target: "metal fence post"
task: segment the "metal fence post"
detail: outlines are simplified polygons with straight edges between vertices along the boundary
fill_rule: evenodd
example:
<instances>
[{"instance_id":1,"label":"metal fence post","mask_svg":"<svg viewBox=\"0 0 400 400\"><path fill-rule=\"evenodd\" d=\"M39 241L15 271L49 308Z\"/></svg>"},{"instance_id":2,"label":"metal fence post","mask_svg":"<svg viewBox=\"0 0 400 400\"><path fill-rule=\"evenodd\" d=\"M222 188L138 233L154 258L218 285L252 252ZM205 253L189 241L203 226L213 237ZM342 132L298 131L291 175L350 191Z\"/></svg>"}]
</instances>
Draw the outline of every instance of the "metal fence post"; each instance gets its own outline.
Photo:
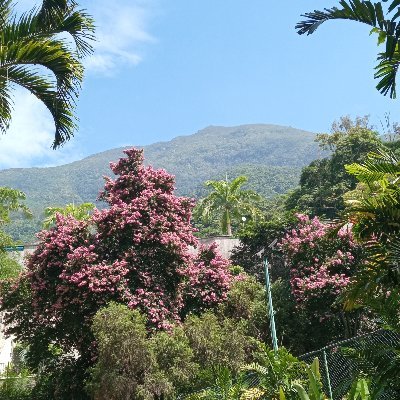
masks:
<instances>
[{"instance_id":1,"label":"metal fence post","mask_svg":"<svg viewBox=\"0 0 400 400\"><path fill-rule=\"evenodd\" d=\"M323 357L325 369L327 382L328 387L329 395L330 400L333 400L332 388L331 386L329 370L327 361L326 352L327 351L323 350Z\"/></svg>"}]
</instances>

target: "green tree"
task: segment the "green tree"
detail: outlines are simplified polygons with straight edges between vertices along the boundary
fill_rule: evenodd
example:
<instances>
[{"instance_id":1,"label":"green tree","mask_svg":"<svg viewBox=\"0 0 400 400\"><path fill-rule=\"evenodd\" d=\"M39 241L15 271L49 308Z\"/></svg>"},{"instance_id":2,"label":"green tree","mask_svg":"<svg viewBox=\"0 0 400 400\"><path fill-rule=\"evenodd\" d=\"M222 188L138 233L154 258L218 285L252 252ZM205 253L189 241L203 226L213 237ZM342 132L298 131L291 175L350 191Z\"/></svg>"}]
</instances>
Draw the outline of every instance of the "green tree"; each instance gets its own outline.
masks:
<instances>
[{"instance_id":1,"label":"green tree","mask_svg":"<svg viewBox=\"0 0 400 400\"><path fill-rule=\"evenodd\" d=\"M292 192L288 198L286 204L288 210L294 210L313 215L323 216L331 219L337 218L344 208L343 196L346 192L355 188L357 183L356 178L346 172L344 165L363 161L369 152L376 151L384 146L377 133L371 130L366 120L358 118L354 123L347 117L342 117L339 122L333 124L331 134L321 134L316 137L323 151L332 153L328 157L311 162L309 166L303 169L300 179L300 187Z\"/></svg>"},{"instance_id":2,"label":"green tree","mask_svg":"<svg viewBox=\"0 0 400 400\"><path fill-rule=\"evenodd\" d=\"M97 399L122 399L141 398L140 393L144 388L147 375L153 372L155 365L147 337L146 320L139 312L130 310L125 306L114 303L98 312L93 320L93 330L98 346L98 356L96 364L91 371L91 378L87 386L88 391Z\"/></svg>"},{"instance_id":3,"label":"green tree","mask_svg":"<svg viewBox=\"0 0 400 400\"><path fill-rule=\"evenodd\" d=\"M275 210L272 212L265 212L262 220L252 223L247 224L247 226L239 231L240 245L236 246L233 251L231 256L231 260L234 265L239 265L248 273L257 277L259 281L264 281L265 277L265 273L262 264L264 257L267 257L271 267L272 281L282 276L288 277L289 274L284 262L283 255L275 246L268 246L273 242L281 239L286 232L294 227L297 220L291 213L278 210L282 205L275 203Z\"/></svg>"},{"instance_id":4,"label":"green tree","mask_svg":"<svg viewBox=\"0 0 400 400\"><path fill-rule=\"evenodd\" d=\"M10 213L21 213L26 217L31 217L30 209L23 203L26 197L24 193L20 191L6 187L0 187L0 280L17 276L21 269L19 263L5 251L5 247L12 246L14 243L11 237L3 231L5 227L11 220Z\"/></svg>"},{"instance_id":5,"label":"green tree","mask_svg":"<svg viewBox=\"0 0 400 400\"><path fill-rule=\"evenodd\" d=\"M47 229L56 224L57 213L65 216L71 216L80 221L87 220L90 218L91 212L95 209L95 205L92 203L83 203L79 205L72 204L68 204L64 207L47 207L44 213L46 218L43 222L43 228Z\"/></svg>"},{"instance_id":6,"label":"green tree","mask_svg":"<svg viewBox=\"0 0 400 400\"><path fill-rule=\"evenodd\" d=\"M232 223L235 221L239 223L242 221L242 217L248 218L249 217L253 218L257 213L257 204L261 199L259 195L253 191L249 190L243 190L242 187L247 181L247 177L243 176L238 176L230 182L227 180L214 181L210 180L205 182L205 185L213 191L208 196L200 200L195 209L195 215L207 221L214 216L218 214L222 233L232 237Z\"/></svg>"},{"instance_id":7,"label":"green tree","mask_svg":"<svg viewBox=\"0 0 400 400\"><path fill-rule=\"evenodd\" d=\"M400 186L399 182L400 172L400 159L392 151L382 151L377 153L371 153L363 163L355 163L346 166L347 171L358 179L357 189L346 194L346 217L353 223L353 231L358 240L364 245L367 255L365 262L360 267L354 277L351 285L345 296L347 309L357 308L361 305L368 307L377 317L378 324L391 331L400 332L400 316L399 312L400 296L400 245ZM392 398L398 398L400 391L399 378L400 364L398 339L391 344L385 343L374 347L373 352L367 344L357 350L347 352L357 364L360 371L372 379L372 397L377 399L379 392L388 390Z\"/></svg>"},{"instance_id":8,"label":"green tree","mask_svg":"<svg viewBox=\"0 0 400 400\"><path fill-rule=\"evenodd\" d=\"M93 38L94 27L92 19L83 11L77 9L77 3L73 0L44 0L39 8L25 13L18 18L13 11L13 5L11 0L4 0L0 5L0 130L5 134L11 121L12 107L12 90L16 84L26 89L36 96L45 105L52 115L55 125L55 137L52 148L56 148L72 137L76 126L75 105L79 92L84 70L82 63L82 57L92 53L90 42ZM72 37L72 41L65 34Z\"/></svg>"},{"instance_id":9,"label":"green tree","mask_svg":"<svg viewBox=\"0 0 400 400\"><path fill-rule=\"evenodd\" d=\"M27 206L23 203L26 198L25 194L21 191L14 189L6 187L0 187L0 227L10 222L10 213L15 212L22 212L25 216L30 217L31 213Z\"/></svg>"},{"instance_id":10,"label":"green tree","mask_svg":"<svg viewBox=\"0 0 400 400\"><path fill-rule=\"evenodd\" d=\"M371 32L378 34L378 45L385 45L385 49L378 53L377 60L378 64L375 69L375 78L380 80L376 87L381 93L385 95L389 94L391 98L396 98L396 79L398 68L400 64L400 22L398 21L400 16L400 0L393 0L389 1L388 7L384 7L380 1L376 2L356 0L347 1L343 0L339 1L340 7L325 8L323 11L314 11L301 15L308 19L300 22L295 26L299 34L312 34L318 29L320 25L329 20L349 20L365 24L371 27ZM386 4L389 0L383 0Z\"/></svg>"},{"instance_id":11,"label":"green tree","mask_svg":"<svg viewBox=\"0 0 400 400\"><path fill-rule=\"evenodd\" d=\"M55 227L39 234L40 243L26 264L26 273L8 286L12 289L1 294L1 307L5 312L5 321L9 333L28 344L29 365L33 368L53 363L51 387L47 386L48 398L76 398L71 393L81 392L86 369L94 364L96 353L96 346L91 329L91 322L97 311L110 301L115 301L140 310L147 316L147 329L152 330L168 330L174 321L183 321L188 313L216 307L226 296L232 277L228 268L229 264L217 251L216 246L202 247L197 255L190 253L189 246L197 246L190 223L192 200L174 195L174 178L163 170L156 170L143 164L142 151L132 149L124 151L127 156L112 164L115 179L107 178L101 197L110 207L94 212L89 221L78 221L70 216L59 216ZM53 348L59 349L58 357L54 357ZM58 395L62 385L65 396Z\"/></svg>"}]
</instances>

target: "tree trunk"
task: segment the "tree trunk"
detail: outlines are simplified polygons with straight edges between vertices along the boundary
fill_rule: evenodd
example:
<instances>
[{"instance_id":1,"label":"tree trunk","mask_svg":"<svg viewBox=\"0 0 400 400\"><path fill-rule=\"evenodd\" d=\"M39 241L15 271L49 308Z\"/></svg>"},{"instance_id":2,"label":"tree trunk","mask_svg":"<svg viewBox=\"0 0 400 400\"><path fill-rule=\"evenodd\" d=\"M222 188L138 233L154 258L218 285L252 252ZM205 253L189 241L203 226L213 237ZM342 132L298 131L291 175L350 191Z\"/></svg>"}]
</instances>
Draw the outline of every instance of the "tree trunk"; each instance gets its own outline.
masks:
<instances>
[{"instance_id":1,"label":"tree trunk","mask_svg":"<svg viewBox=\"0 0 400 400\"><path fill-rule=\"evenodd\" d=\"M225 217L226 229L226 233L228 236L232 236L232 228L231 223L230 212L229 208L226 208L225 211Z\"/></svg>"}]
</instances>

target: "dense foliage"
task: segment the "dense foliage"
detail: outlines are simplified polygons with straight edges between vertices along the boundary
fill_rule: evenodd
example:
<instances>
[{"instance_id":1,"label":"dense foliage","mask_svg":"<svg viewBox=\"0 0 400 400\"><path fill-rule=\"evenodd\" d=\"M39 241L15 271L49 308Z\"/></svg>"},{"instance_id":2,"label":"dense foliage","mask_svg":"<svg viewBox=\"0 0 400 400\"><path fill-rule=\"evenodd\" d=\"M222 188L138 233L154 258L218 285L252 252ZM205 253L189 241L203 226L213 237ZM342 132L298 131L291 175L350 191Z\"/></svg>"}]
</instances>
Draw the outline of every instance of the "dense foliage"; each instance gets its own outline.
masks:
<instances>
[{"instance_id":1,"label":"dense foliage","mask_svg":"<svg viewBox=\"0 0 400 400\"><path fill-rule=\"evenodd\" d=\"M357 181L354 177L346 173L344 165L364 161L370 151L376 151L385 146L377 135L368 124L368 118L359 118L354 122L345 117L333 125L331 134L321 134L316 137L322 149L333 153L328 157L315 160L308 166L303 168L300 179L300 187L293 191L287 200L287 208L313 215L323 216L329 218L337 218L344 209L343 195L348 191L355 189Z\"/></svg>"},{"instance_id":2,"label":"dense foliage","mask_svg":"<svg viewBox=\"0 0 400 400\"><path fill-rule=\"evenodd\" d=\"M14 350L14 365L7 368L0 385L0 397L10 400L124 399L165 400L180 398L217 400L276 399L326 399L318 358L309 367L294 356L326 346L329 342L344 339L378 326L400 333L399 305L400 301L400 237L399 142L385 143L368 124L368 118L342 118L329 134L316 135L325 158L313 161L312 134L276 126L210 127L194 136L152 146L154 159L179 175L181 191L201 196L200 180L226 178L207 182L215 191L199 202L199 215L206 216L217 210L223 232L231 236L233 227L242 240L232 257L234 266L220 255L216 245L199 247L191 221L194 199L175 196L174 177L165 171L144 166L142 150L125 150L126 157L110 165L115 177L107 179L97 202L107 205L99 209L81 200L94 201L93 188L81 182L71 193L67 171L73 171L79 181L83 175L97 184L101 170L94 157L86 159L87 171L78 163L58 169L65 174L60 184L47 187L50 192L62 186L56 196L39 193L40 201L49 201L44 230L38 234L38 249L28 258L24 272L4 250L13 240L2 230L14 211L28 215L23 192L0 187L0 309L8 331L20 342ZM74 129L73 111L83 71L79 56L91 52L87 41L93 30L91 18L77 8L75 1L51 0L17 20L12 15L11 0L0 5L4 46L0 48L3 58L3 96L7 101L10 81L21 84L46 104L56 123L55 147L68 140ZM340 0L341 7L306 14L308 20L298 25L299 33L312 33L328 19L348 19L369 24L387 49L378 55L378 90L395 98L395 80L400 60L399 0L391 1L384 10L380 2ZM399 391L399 340L371 349L358 338L359 348L336 349L355 363L347 375L354 381L345 400L371 400L383 393L397 399ZM245 224L240 217L254 217L256 193L241 188L248 180L243 175L230 182L226 174L241 169L254 172L253 180L266 172L273 172L258 185L264 195L284 192L295 180L299 168L311 160L311 164L302 171L299 187L287 196L260 202L256 217ZM272 329L266 298L263 265L270 267L279 349L268 349ZM6 100L0 113L0 130L5 130L11 117L11 107ZM31 68L32 63L46 67L55 74L58 85ZM54 198L73 205L54 208ZM213 230L215 218L199 228ZM75 42L66 41L62 33L70 33ZM282 132L286 133L287 146L282 145ZM284 170L286 177L272 182ZM69 49L74 42L78 51Z\"/></svg>"},{"instance_id":3,"label":"dense foliage","mask_svg":"<svg viewBox=\"0 0 400 400\"><path fill-rule=\"evenodd\" d=\"M48 229L56 224L57 214L60 214L66 216L71 216L77 220L88 220L95 207L94 203L85 203L77 205L73 204L68 204L64 207L47 207L44 212L45 216L43 223L43 228Z\"/></svg>"},{"instance_id":4,"label":"dense foliage","mask_svg":"<svg viewBox=\"0 0 400 400\"><path fill-rule=\"evenodd\" d=\"M261 344L246 335L245 329L241 322L226 318L219 319L213 314L209 312L199 316L191 316L180 326L174 326L171 332L156 332L149 338L147 334L145 318L137 311L130 310L125 306L112 304L97 313L94 319L93 331L99 347L99 355L95 365L91 371L91 377L87 386L96 399L118 399L122 397L140 399L174 399L176 395L189 392L195 388L199 389L210 383L216 378L221 367L227 367L236 375L243 364L254 359L256 353L261 351Z\"/></svg>"},{"instance_id":5,"label":"dense foliage","mask_svg":"<svg viewBox=\"0 0 400 400\"><path fill-rule=\"evenodd\" d=\"M199 247L191 223L192 199L174 196L174 179L164 171L143 166L142 152L133 149L126 151L127 156L111 166L116 178L108 178L100 197L108 206L89 215L84 206L69 206L51 214L56 223L52 228L41 232L39 246L28 262L26 272L15 282L3 281L3 304L9 328L21 341L25 352L24 363L37 373L35 384L29 394L31 399L108 398L169 399L186 397L190 399L298 398L307 394L307 378L324 397L316 369L307 368L294 357L322 347L331 342L365 332L383 323L399 331L397 274L398 256L397 236L398 178L397 143L390 143L393 153L383 152L386 146L367 125L367 119L351 120L344 118L334 127L333 135L318 135L319 144L332 153L325 161L324 187L302 185L297 192L304 193L293 202L297 194L261 201L258 217L245 224L235 222L241 243L232 256L233 267L219 255L217 247ZM396 347L387 347L372 355L366 350L361 353L348 352L358 366L351 378L357 379L347 397L351 399L363 390L398 390L390 381L397 378ZM267 308L263 263L265 256L269 262L279 347L286 346L290 353L281 347L277 355L260 343L269 343L271 334ZM338 198L331 216L341 216L344 220L325 220L312 214L329 215L329 198L322 194L326 189ZM386 356L385 368L379 368L382 353ZM306 197L316 209L305 206ZM370 381L363 380L361 374L369 374ZM379 153L366 155L370 148ZM303 208L305 213L295 213Z\"/></svg>"},{"instance_id":6,"label":"dense foliage","mask_svg":"<svg viewBox=\"0 0 400 400\"><path fill-rule=\"evenodd\" d=\"M0 279L3 280L14 278L19 274L21 267L17 260L17 256L5 250L12 248L15 244L11 237L5 232L5 229L11 220L11 215L20 214L24 218L29 218L31 214L25 203L26 196L23 192L6 187L0 187Z\"/></svg>"},{"instance_id":7,"label":"dense foliage","mask_svg":"<svg viewBox=\"0 0 400 400\"><path fill-rule=\"evenodd\" d=\"M356 177L360 183L357 188L346 196L347 206L347 214L354 224L354 231L359 241L365 247L368 257L367 261L363 265L352 284L351 291L348 297L348 306L351 307L360 300L365 301L375 308L377 298L379 303L383 304L393 301L398 301L400 277L399 264L400 253L398 244L400 232L399 223L400 193L398 179L400 172L400 162L397 156L391 152L371 153L363 164L354 164L347 166L347 170Z\"/></svg>"}]
</instances>

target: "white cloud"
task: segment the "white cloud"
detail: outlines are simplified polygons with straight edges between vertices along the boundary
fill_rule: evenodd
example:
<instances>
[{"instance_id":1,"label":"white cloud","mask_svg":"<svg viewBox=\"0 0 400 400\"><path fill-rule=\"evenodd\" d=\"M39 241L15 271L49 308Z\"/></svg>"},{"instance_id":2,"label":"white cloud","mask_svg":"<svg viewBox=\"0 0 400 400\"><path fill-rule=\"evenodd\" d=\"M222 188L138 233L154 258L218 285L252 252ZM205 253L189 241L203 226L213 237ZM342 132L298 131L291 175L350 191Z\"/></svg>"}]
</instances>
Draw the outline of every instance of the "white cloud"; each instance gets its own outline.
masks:
<instances>
[{"instance_id":1,"label":"white cloud","mask_svg":"<svg viewBox=\"0 0 400 400\"><path fill-rule=\"evenodd\" d=\"M89 1L82 3L93 16L97 27L96 32L97 41L95 44L95 54L84 62L89 71L110 75L114 73L122 66L134 66L142 61L142 57L143 45L156 41L148 32L148 23L153 11L152 5L153 1L149 0L145 1L135 0L96 0L95 2Z\"/></svg>"},{"instance_id":2,"label":"white cloud","mask_svg":"<svg viewBox=\"0 0 400 400\"><path fill-rule=\"evenodd\" d=\"M80 158L80 153L77 148L77 141L73 140L65 145L62 149L52 150L51 147L54 137L54 124L51 116L43 104L34 96L28 92L18 88L15 93L15 106L12 115L12 120L11 125L6 134L0 136L0 168L43 166L47 166L64 164Z\"/></svg>"},{"instance_id":3,"label":"white cloud","mask_svg":"<svg viewBox=\"0 0 400 400\"><path fill-rule=\"evenodd\" d=\"M151 18L154 14L156 9L155 5L158 0L83 0L79 2L80 8L84 8L95 19L97 41L94 45L95 49L95 54L84 61L85 65L88 71L105 75L113 75L117 70L123 66L134 66L141 62L143 58L143 46L155 41L154 37L149 33L149 23ZM40 6L42 0L19 0L17 3L17 11L22 12Z\"/></svg>"}]
</instances>

